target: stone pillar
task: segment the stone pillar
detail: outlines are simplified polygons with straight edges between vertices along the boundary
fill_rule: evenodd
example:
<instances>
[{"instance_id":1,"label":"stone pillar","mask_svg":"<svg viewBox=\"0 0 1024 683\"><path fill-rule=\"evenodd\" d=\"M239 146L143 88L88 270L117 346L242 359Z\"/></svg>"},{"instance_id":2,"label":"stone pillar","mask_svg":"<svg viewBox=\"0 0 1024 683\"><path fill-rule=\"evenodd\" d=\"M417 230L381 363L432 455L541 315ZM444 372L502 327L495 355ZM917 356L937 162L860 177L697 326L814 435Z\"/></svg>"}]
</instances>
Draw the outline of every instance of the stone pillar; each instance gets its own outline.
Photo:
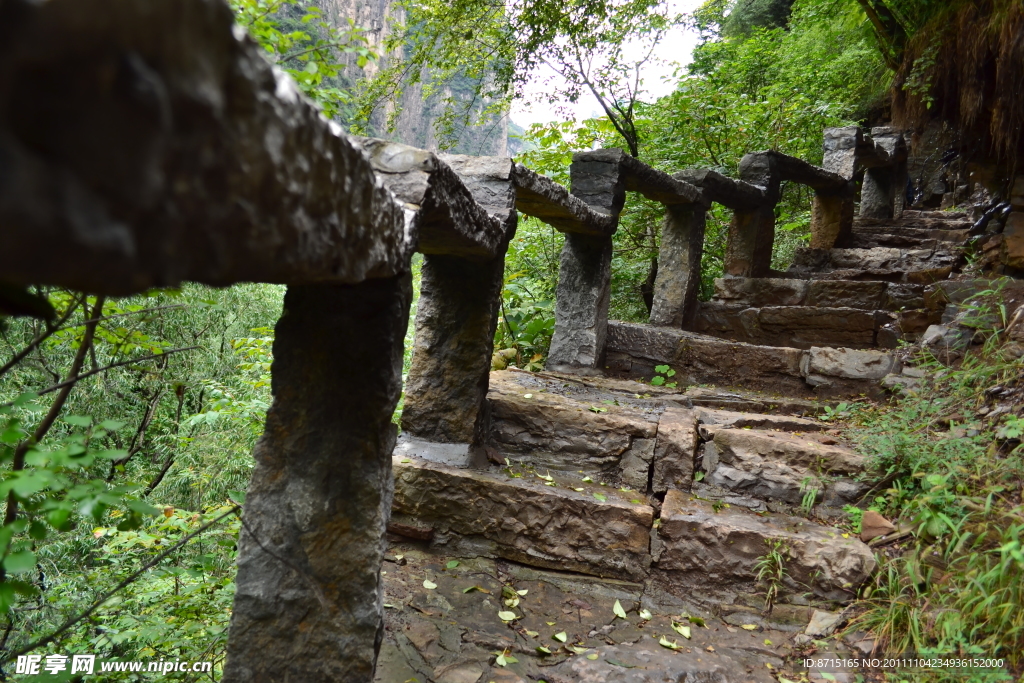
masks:
<instances>
[{"instance_id":1,"label":"stone pillar","mask_svg":"<svg viewBox=\"0 0 1024 683\"><path fill-rule=\"evenodd\" d=\"M770 275L775 226L774 206L778 203L781 182L774 155L769 152L747 154L741 159L738 170L739 180L765 189L765 203L756 209L745 211L735 211L729 228L725 258L724 271L726 276L743 277L766 277Z\"/></svg>"},{"instance_id":2,"label":"stone pillar","mask_svg":"<svg viewBox=\"0 0 1024 683\"><path fill-rule=\"evenodd\" d=\"M826 128L824 132L823 155L822 168L840 175L850 180L854 178L857 171L857 149L863 142L863 131L855 125L850 127Z\"/></svg>"},{"instance_id":3,"label":"stone pillar","mask_svg":"<svg viewBox=\"0 0 1024 683\"><path fill-rule=\"evenodd\" d=\"M812 204L811 231L811 238L810 247L817 249L830 249L834 247L841 247L847 244L852 235L854 216L854 205L852 189L846 192L836 193L816 192Z\"/></svg>"},{"instance_id":4,"label":"stone pillar","mask_svg":"<svg viewBox=\"0 0 1024 683\"><path fill-rule=\"evenodd\" d=\"M556 323L547 364L548 369L563 371L599 371L604 360L610 287L612 237L567 233L560 259L559 282L556 291ZM570 166L571 192L598 212L617 217L625 202L625 182L619 162L625 156L619 148L576 153Z\"/></svg>"},{"instance_id":5,"label":"stone pillar","mask_svg":"<svg viewBox=\"0 0 1024 683\"><path fill-rule=\"evenodd\" d=\"M702 203L668 205L661 235L658 276L655 282L653 304L649 320L650 324L678 328L685 327L692 318L699 293L707 206Z\"/></svg>"},{"instance_id":6,"label":"stone pillar","mask_svg":"<svg viewBox=\"0 0 1024 683\"><path fill-rule=\"evenodd\" d=\"M278 683L283 681L371 683L383 631L380 568L393 491L390 459L397 433L391 418L400 393L403 346L412 292L409 274L352 285L311 285L290 287L285 297L283 314L276 328L272 385L273 397L264 432L254 451L256 464L244 507L244 525L240 533L237 584L223 680L227 683Z\"/></svg>"},{"instance_id":7,"label":"stone pillar","mask_svg":"<svg viewBox=\"0 0 1024 683\"><path fill-rule=\"evenodd\" d=\"M871 130L872 140L889 155L890 164L866 169L862 186L860 216L866 218L887 219L902 215L907 177L906 163L907 155L906 143L902 134L899 130L889 127L876 127Z\"/></svg>"},{"instance_id":8,"label":"stone pillar","mask_svg":"<svg viewBox=\"0 0 1024 683\"><path fill-rule=\"evenodd\" d=\"M423 264L420 297L417 309L413 358L407 381L402 418L402 432L433 442L474 444L481 441L486 427L485 405L494 339L503 284L504 248L502 254L488 262L480 263L457 257L440 255L425 255Z\"/></svg>"},{"instance_id":9,"label":"stone pillar","mask_svg":"<svg viewBox=\"0 0 1024 683\"><path fill-rule=\"evenodd\" d=\"M599 370L603 361L606 342L610 287L612 242L610 237L594 237L567 232L560 259L559 280L556 290L556 325L550 348L547 368L557 371Z\"/></svg>"},{"instance_id":10,"label":"stone pillar","mask_svg":"<svg viewBox=\"0 0 1024 683\"><path fill-rule=\"evenodd\" d=\"M766 277L770 274L772 250L774 239L775 220L774 204L750 211L735 211L728 230L724 269L725 275L735 277Z\"/></svg>"}]
</instances>

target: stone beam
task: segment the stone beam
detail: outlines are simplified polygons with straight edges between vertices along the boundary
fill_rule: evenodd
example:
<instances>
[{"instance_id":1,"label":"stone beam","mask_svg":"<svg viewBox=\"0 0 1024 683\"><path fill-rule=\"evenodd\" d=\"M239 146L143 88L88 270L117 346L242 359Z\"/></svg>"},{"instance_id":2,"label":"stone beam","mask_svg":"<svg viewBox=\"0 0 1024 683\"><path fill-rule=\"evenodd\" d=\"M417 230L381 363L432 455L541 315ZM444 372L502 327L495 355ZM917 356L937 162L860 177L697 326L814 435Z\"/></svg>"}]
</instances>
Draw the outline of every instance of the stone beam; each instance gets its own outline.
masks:
<instances>
[{"instance_id":1,"label":"stone beam","mask_svg":"<svg viewBox=\"0 0 1024 683\"><path fill-rule=\"evenodd\" d=\"M816 166L801 159L777 152L765 152L775 158L775 164L780 180L796 182L808 186L817 191L824 192L837 192L842 191L846 188L847 179L842 175Z\"/></svg>"},{"instance_id":2,"label":"stone beam","mask_svg":"<svg viewBox=\"0 0 1024 683\"><path fill-rule=\"evenodd\" d=\"M225 683L254 683L282 681L371 683L383 632L380 568L393 493L391 458L397 431L390 419L400 394L404 338L412 292L409 274L352 285L308 285L288 288L275 339L271 405L264 433L255 449L256 466L244 505L244 523L239 540L238 572L224 677Z\"/></svg>"},{"instance_id":3,"label":"stone beam","mask_svg":"<svg viewBox=\"0 0 1024 683\"><path fill-rule=\"evenodd\" d=\"M747 211L755 209L766 203L765 189L748 183L725 176L715 171L707 169L690 169L676 173L674 177L700 188L706 200L720 204L732 210Z\"/></svg>"},{"instance_id":4,"label":"stone beam","mask_svg":"<svg viewBox=\"0 0 1024 683\"><path fill-rule=\"evenodd\" d=\"M371 138L357 138L358 144L366 151L379 178L405 206L408 212L408 233L410 242L416 250L425 254L447 255L489 261L499 254L507 240L505 224L493 217L480 205L455 171L434 153L400 144ZM506 175L511 171L511 160L507 160Z\"/></svg>"},{"instance_id":5,"label":"stone beam","mask_svg":"<svg viewBox=\"0 0 1024 683\"><path fill-rule=\"evenodd\" d=\"M401 425L405 434L434 442L480 445L486 435L487 423L486 399L493 346L503 285L504 253L516 227L515 197L512 162L509 158L454 156L442 157L455 170L478 204L487 210L491 218L502 225L505 237L496 255L486 262L430 253L424 257L412 363L408 376Z\"/></svg>"},{"instance_id":6,"label":"stone beam","mask_svg":"<svg viewBox=\"0 0 1024 683\"><path fill-rule=\"evenodd\" d=\"M294 284L359 282L369 278L390 277L409 268L402 209L374 176L368 160L339 128L325 120L285 75L270 66L255 43L234 26L232 12L223 0L53 0L43 3L9 0L0 4L0 22L5 34L0 50L0 277L10 285L45 284L118 295L193 281L222 286L245 280Z\"/></svg>"},{"instance_id":7,"label":"stone beam","mask_svg":"<svg viewBox=\"0 0 1024 683\"><path fill-rule=\"evenodd\" d=\"M516 194L515 205L519 212L537 218L563 232L597 236L605 236L613 234L617 226L616 218L593 210L582 200L568 192L565 188L546 177L532 171L521 164L516 164L515 169Z\"/></svg>"},{"instance_id":8,"label":"stone beam","mask_svg":"<svg viewBox=\"0 0 1024 683\"><path fill-rule=\"evenodd\" d=\"M575 153L573 157L573 194L596 206L612 206L618 199L620 190L617 183L621 183L625 190L636 192L651 200L666 204L687 204L702 201L701 191L685 180L657 170L632 157L619 148L609 148ZM594 199L595 188L605 188L604 182L612 182L614 186L605 199ZM605 189L597 189L598 195L604 197ZM610 212L617 214L620 208Z\"/></svg>"}]
</instances>

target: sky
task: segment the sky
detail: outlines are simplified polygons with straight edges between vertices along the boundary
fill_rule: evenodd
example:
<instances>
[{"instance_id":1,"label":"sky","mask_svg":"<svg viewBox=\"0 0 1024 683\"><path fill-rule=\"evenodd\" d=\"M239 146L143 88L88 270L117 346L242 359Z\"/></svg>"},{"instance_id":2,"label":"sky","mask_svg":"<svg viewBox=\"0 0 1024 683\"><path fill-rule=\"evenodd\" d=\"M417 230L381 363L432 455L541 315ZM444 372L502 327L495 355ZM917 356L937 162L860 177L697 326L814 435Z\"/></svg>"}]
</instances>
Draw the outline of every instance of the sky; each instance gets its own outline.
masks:
<instances>
[{"instance_id":1,"label":"sky","mask_svg":"<svg viewBox=\"0 0 1024 683\"><path fill-rule=\"evenodd\" d=\"M667 34L655 49L654 55L660 63L649 64L643 74L644 99L653 99L668 94L675 87L671 77L677 66L684 66L689 63L698 39L696 32L678 26ZM535 79L528 84L525 90L525 98L514 103L511 110L511 121L525 128L532 124L565 119L567 113L578 121L603 114L597 101L589 93L574 104L565 103L558 108L540 100L539 96L551 88L551 84L541 79ZM670 0L668 4L672 12L691 13L701 5L704 0ZM642 50L637 46L633 53L637 59L642 58Z\"/></svg>"}]
</instances>

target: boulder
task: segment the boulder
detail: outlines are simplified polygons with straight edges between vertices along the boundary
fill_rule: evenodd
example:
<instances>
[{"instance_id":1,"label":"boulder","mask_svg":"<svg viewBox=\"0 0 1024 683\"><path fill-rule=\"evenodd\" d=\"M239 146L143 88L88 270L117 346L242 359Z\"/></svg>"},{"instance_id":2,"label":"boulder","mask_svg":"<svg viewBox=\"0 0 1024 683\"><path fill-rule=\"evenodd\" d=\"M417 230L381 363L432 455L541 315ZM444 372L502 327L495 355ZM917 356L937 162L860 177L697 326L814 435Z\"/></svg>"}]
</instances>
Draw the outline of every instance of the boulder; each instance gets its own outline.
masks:
<instances>
[{"instance_id":1,"label":"boulder","mask_svg":"<svg viewBox=\"0 0 1024 683\"><path fill-rule=\"evenodd\" d=\"M1001 250L1002 263L1013 268L1024 268L1024 210L1012 211L1007 218L1005 225Z\"/></svg>"},{"instance_id":2,"label":"boulder","mask_svg":"<svg viewBox=\"0 0 1024 683\"><path fill-rule=\"evenodd\" d=\"M771 513L760 515L738 508L728 507L715 510L712 504L694 499L679 491L670 490L666 495L656 536L654 569L658 579L670 590L682 596L708 598L737 591L746 593L757 592L757 563L771 548L771 544L778 543L783 559L785 573L783 593L804 594L809 590L817 597L829 600L844 600L854 597L857 589L872 574L876 563L871 550L857 538L844 538L842 532L810 522L804 519Z\"/></svg>"}]
</instances>

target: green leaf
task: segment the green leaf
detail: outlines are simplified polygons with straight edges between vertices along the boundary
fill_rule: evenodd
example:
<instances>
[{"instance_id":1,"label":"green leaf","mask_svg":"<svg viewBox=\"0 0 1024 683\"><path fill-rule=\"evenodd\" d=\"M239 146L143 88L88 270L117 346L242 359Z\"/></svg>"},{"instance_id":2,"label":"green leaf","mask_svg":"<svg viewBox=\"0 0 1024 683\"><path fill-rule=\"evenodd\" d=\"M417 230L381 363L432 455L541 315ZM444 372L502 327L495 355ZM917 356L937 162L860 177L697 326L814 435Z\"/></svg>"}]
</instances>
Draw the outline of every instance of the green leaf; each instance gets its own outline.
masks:
<instances>
[{"instance_id":1,"label":"green leaf","mask_svg":"<svg viewBox=\"0 0 1024 683\"><path fill-rule=\"evenodd\" d=\"M3 561L3 567L7 572L12 574L28 572L33 570L36 564L36 555L28 550L14 553L12 553L6 556Z\"/></svg>"},{"instance_id":2,"label":"green leaf","mask_svg":"<svg viewBox=\"0 0 1024 683\"><path fill-rule=\"evenodd\" d=\"M228 491L228 496L231 501L238 505L244 505L246 497L246 493L242 491Z\"/></svg>"},{"instance_id":3,"label":"green leaf","mask_svg":"<svg viewBox=\"0 0 1024 683\"><path fill-rule=\"evenodd\" d=\"M428 579L424 579L423 584L422 582L423 587L429 590L433 590L437 588L437 584L433 582Z\"/></svg>"},{"instance_id":4,"label":"green leaf","mask_svg":"<svg viewBox=\"0 0 1024 683\"><path fill-rule=\"evenodd\" d=\"M673 650L677 650L682 647L677 643L672 641L668 641L664 636L661 636L658 641L660 645L666 648Z\"/></svg>"},{"instance_id":5,"label":"green leaf","mask_svg":"<svg viewBox=\"0 0 1024 683\"><path fill-rule=\"evenodd\" d=\"M537 645L536 650L543 655L550 655L552 651L548 648L544 646L538 646Z\"/></svg>"},{"instance_id":6,"label":"green leaf","mask_svg":"<svg viewBox=\"0 0 1024 683\"><path fill-rule=\"evenodd\" d=\"M641 619L648 621L653 617L652 613L646 609L642 609L637 612Z\"/></svg>"},{"instance_id":7,"label":"green leaf","mask_svg":"<svg viewBox=\"0 0 1024 683\"><path fill-rule=\"evenodd\" d=\"M127 500L127 506L132 510L142 515L156 516L162 514L162 510L155 507L141 500Z\"/></svg>"},{"instance_id":8,"label":"green leaf","mask_svg":"<svg viewBox=\"0 0 1024 683\"><path fill-rule=\"evenodd\" d=\"M672 621L671 626L675 631L687 639L691 639L691 630L689 626L678 623L679 622Z\"/></svg>"},{"instance_id":9,"label":"green leaf","mask_svg":"<svg viewBox=\"0 0 1024 683\"><path fill-rule=\"evenodd\" d=\"M621 604L617 598L613 606L613 612L616 617L623 619L627 619L626 613Z\"/></svg>"},{"instance_id":10,"label":"green leaf","mask_svg":"<svg viewBox=\"0 0 1024 683\"><path fill-rule=\"evenodd\" d=\"M479 586L475 585L467 588L462 591L464 594L476 591L477 592L481 592L489 594L489 591Z\"/></svg>"},{"instance_id":11,"label":"green leaf","mask_svg":"<svg viewBox=\"0 0 1024 683\"><path fill-rule=\"evenodd\" d=\"M446 565L446 568L450 570L451 569L457 568L460 564L458 560L451 560L453 561L449 561Z\"/></svg>"},{"instance_id":12,"label":"green leaf","mask_svg":"<svg viewBox=\"0 0 1024 683\"><path fill-rule=\"evenodd\" d=\"M508 611L498 611L498 618L505 622L509 622L514 620L518 618L514 612Z\"/></svg>"},{"instance_id":13,"label":"green leaf","mask_svg":"<svg viewBox=\"0 0 1024 683\"><path fill-rule=\"evenodd\" d=\"M595 492L592 494L594 498L601 502L605 502L607 501L607 497L605 495L598 492Z\"/></svg>"},{"instance_id":14,"label":"green leaf","mask_svg":"<svg viewBox=\"0 0 1024 683\"><path fill-rule=\"evenodd\" d=\"M654 368L655 372L662 374L666 374L670 369L670 365L659 365Z\"/></svg>"},{"instance_id":15,"label":"green leaf","mask_svg":"<svg viewBox=\"0 0 1024 683\"><path fill-rule=\"evenodd\" d=\"M563 643L567 642L567 632L563 631L553 635L553 638Z\"/></svg>"},{"instance_id":16,"label":"green leaf","mask_svg":"<svg viewBox=\"0 0 1024 683\"><path fill-rule=\"evenodd\" d=\"M650 384L656 386L660 386L665 384L665 378L661 376L657 376L652 378Z\"/></svg>"}]
</instances>

